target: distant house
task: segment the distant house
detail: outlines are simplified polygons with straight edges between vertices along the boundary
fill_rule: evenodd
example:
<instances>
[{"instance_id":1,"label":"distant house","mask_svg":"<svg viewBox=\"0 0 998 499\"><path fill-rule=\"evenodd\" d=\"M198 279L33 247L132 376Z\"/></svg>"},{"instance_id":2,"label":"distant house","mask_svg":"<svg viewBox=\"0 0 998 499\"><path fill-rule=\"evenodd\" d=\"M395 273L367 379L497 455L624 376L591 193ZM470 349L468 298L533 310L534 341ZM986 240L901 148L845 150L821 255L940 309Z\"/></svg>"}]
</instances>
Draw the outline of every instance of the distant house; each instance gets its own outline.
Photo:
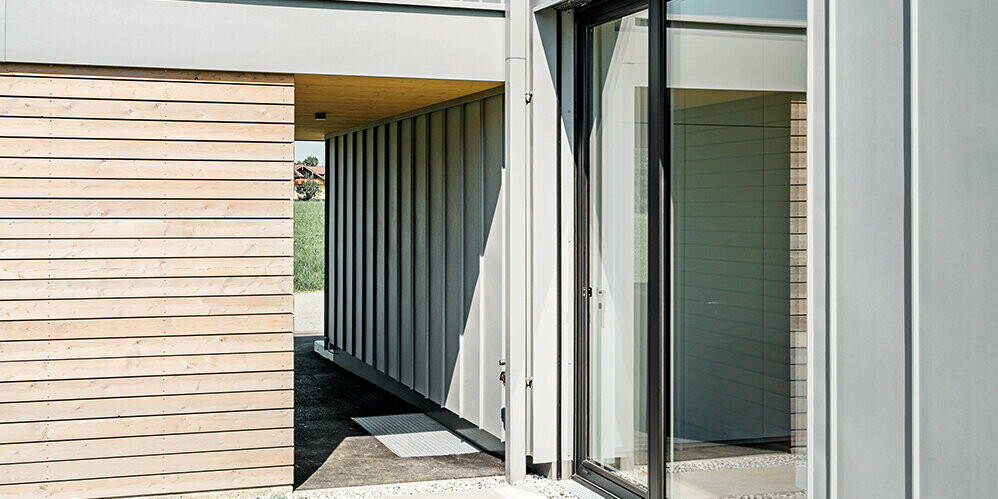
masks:
<instances>
[{"instance_id":1,"label":"distant house","mask_svg":"<svg viewBox=\"0 0 998 499\"><path fill-rule=\"evenodd\" d=\"M324 186L325 182L325 166L310 166L302 164L295 164L294 176L295 182L312 179L320 181Z\"/></svg>"}]
</instances>

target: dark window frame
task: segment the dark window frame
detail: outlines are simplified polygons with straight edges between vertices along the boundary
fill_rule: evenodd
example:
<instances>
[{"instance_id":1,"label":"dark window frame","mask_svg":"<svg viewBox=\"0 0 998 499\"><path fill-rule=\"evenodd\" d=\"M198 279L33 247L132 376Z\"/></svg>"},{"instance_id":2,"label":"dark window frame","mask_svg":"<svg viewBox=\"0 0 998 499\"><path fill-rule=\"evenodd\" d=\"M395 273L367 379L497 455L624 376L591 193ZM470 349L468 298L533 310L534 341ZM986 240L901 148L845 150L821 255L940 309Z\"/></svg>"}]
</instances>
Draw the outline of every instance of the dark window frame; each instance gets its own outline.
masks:
<instances>
[{"instance_id":1,"label":"dark window frame","mask_svg":"<svg viewBox=\"0 0 998 499\"><path fill-rule=\"evenodd\" d=\"M669 324L669 288L664 281L670 254L671 236L664 229L663 222L671 216L665 193L669 192L670 144L667 124L669 116L666 74L665 0L641 0L623 1L604 0L589 4L576 10L574 31L575 57L575 166L576 176L575 199L576 281L575 318L576 322L575 415L573 478L594 489L620 498L666 498L666 461L665 439L668 434L670 353L665 324ZM649 9L649 94L648 103L649 219L648 364L649 460L648 489L644 490L615 476L600 465L588 459L589 435L589 358L589 217L589 130L592 124L590 105L593 88L591 77L592 27L639 11Z\"/></svg>"}]
</instances>

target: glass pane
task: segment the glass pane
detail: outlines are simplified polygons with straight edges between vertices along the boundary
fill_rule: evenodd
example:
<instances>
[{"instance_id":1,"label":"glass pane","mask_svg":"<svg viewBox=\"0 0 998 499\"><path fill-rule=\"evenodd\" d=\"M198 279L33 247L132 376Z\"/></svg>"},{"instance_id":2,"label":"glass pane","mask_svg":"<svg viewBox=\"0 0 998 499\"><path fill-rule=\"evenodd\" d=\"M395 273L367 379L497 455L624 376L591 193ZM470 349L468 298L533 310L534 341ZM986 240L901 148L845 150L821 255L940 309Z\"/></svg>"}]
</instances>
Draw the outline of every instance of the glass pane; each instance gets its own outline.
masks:
<instances>
[{"instance_id":1,"label":"glass pane","mask_svg":"<svg viewBox=\"0 0 998 499\"><path fill-rule=\"evenodd\" d=\"M681 499L708 497L802 497L806 495L806 305L806 208L806 152L805 127L806 37L803 30L700 23L687 21L668 28L668 72L671 102L672 304L671 344L672 348L671 426L667 487L670 497ZM771 16L766 5L804 9L804 1L784 2L728 2L732 8L711 13L726 18ZM682 0L678 7L712 9L726 3L713 0Z\"/></svg>"},{"instance_id":2,"label":"glass pane","mask_svg":"<svg viewBox=\"0 0 998 499\"><path fill-rule=\"evenodd\" d=\"M589 391L589 458L627 481L647 488L648 427L647 420L647 302L648 282L647 259L648 175L647 134L648 25L646 11L597 26L592 31L591 111L593 119L590 134L590 280Z\"/></svg>"},{"instance_id":3,"label":"glass pane","mask_svg":"<svg viewBox=\"0 0 998 499\"><path fill-rule=\"evenodd\" d=\"M667 9L668 15L672 18L687 20L696 19L690 16L702 16L696 20L706 21L711 19L728 21L734 18L739 18L747 20L763 20L806 21L806 3L798 0L669 0Z\"/></svg>"}]
</instances>

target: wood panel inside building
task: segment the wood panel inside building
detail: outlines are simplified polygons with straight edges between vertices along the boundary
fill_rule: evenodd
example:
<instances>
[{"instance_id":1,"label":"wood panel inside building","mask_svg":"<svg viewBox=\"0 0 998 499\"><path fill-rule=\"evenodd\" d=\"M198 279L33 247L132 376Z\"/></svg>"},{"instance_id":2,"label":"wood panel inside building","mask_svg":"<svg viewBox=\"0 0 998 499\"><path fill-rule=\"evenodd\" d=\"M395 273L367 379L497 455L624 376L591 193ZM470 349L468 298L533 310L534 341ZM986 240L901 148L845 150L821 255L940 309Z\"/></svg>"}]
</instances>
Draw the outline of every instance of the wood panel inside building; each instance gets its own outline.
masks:
<instances>
[{"instance_id":1,"label":"wood panel inside building","mask_svg":"<svg viewBox=\"0 0 998 499\"><path fill-rule=\"evenodd\" d=\"M292 75L254 74L8 64L0 66L0 496L47 496L70 497L178 494L250 489L290 489L293 477L292 163L294 130L294 83Z\"/></svg>"}]
</instances>

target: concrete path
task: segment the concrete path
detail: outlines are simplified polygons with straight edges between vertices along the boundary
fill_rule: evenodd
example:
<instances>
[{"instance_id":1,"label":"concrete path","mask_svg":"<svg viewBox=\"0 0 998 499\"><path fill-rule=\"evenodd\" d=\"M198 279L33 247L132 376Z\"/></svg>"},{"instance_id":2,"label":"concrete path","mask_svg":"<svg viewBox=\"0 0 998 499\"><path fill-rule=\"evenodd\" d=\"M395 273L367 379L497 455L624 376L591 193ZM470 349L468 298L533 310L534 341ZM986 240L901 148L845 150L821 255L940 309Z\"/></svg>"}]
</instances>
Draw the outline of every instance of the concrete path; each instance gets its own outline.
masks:
<instances>
[{"instance_id":1,"label":"concrete path","mask_svg":"<svg viewBox=\"0 0 998 499\"><path fill-rule=\"evenodd\" d=\"M314 292L299 292L294 294L294 323L295 335L306 336L323 335L324 331L324 291L316 291Z\"/></svg>"},{"instance_id":2,"label":"concrete path","mask_svg":"<svg viewBox=\"0 0 998 499\"><path fill-rule=\"evenodd\" d=\"M356 417L419 413L419 409L336 365L314 352L314 341L321 337L298 335L295 339L295 487L300 491L460 478L497 476L504 472L504 465L501 459L482 452L468 454L403 458L398 456L351 419Z\"/></svg>"}]
</instances>

